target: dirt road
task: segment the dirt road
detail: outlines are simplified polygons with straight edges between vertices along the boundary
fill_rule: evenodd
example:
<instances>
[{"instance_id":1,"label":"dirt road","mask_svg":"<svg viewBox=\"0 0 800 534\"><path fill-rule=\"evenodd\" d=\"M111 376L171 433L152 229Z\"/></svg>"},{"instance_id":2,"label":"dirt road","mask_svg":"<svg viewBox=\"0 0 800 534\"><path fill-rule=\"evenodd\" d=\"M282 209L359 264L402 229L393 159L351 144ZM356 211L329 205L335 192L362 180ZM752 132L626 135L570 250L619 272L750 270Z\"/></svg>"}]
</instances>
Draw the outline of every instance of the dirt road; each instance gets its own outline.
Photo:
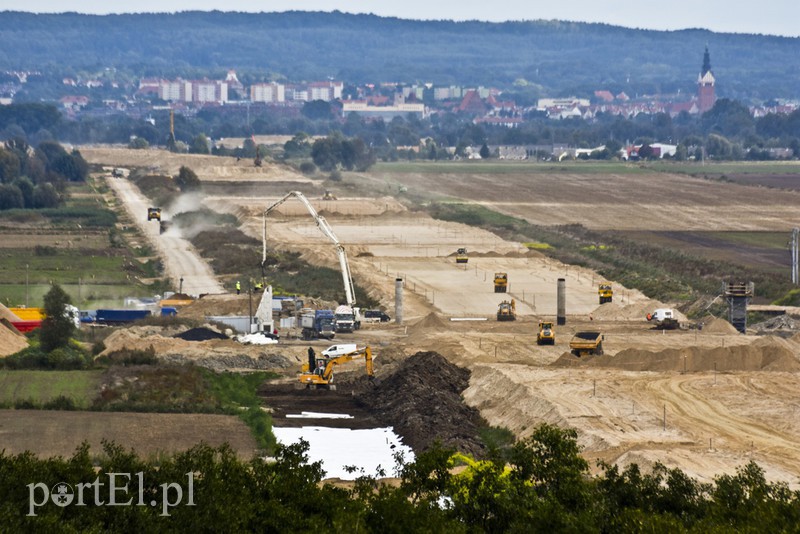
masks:
<instances>
[{"instance_id":1,"label":"dirt road","mask_svg":"<svg viewBox=\"0 0 800 534\"><path fill-rule=\"evenodd\" d=\"M148 201L129 180L108 177L107 182L119 199L130 217L141 230L155 249L159 251L167 275L176 289L181 288L183 293L193 295L224 292L224 288L218 281L210 267L199 255L189 241L185 239L176 231L170 230L161 235L158 221L147 221Z\"/></svg>"}]
</instances>

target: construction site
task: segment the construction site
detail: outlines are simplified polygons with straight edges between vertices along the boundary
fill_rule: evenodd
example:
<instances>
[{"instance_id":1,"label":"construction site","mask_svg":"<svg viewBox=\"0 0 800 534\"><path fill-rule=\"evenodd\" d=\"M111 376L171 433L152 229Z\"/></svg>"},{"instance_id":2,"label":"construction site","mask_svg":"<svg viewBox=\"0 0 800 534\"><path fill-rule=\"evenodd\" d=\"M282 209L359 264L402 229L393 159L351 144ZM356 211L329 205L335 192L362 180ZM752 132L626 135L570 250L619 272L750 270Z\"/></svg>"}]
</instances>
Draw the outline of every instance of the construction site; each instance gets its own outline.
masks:
<instances>
[{"instance_id":1,"label":"construction site","mask_svg":"<svg viewBox=\"0 0 800 534\"><path fill-rule=\"evenodd\" d=\"M126 221L135 224L163 258L165 274L188 299L177 307L178 317L249 316L248 333L277 334L268 344L244 344L233 339L175 339L175 333L138 325L119 330L105 340L106 351L151 347L163 362L196 364L220 371L272 370L283 376L262 385L258 392L276 427L307 425L359 428L392 427L404 444L419 452L436 440L477 457L487 452L478 432L485 426L507 428L519 440L543 422L576 429L584 457L594 466L597 460L624 466L635 462L644 468L659 462L705 482L754 460L770 479L800 488L800 432L795 424L800 411L800 338L788 313L782 323L755 329L744 320L754 288L720 280L720 302L725 301L727 314L685 316L674 302L660 302L586 268L561 262L532 247L469 225L434 219L397 194L399 177L374 173L355 175L336 188L277 164L244 162L222 157L177 155L161 151L85 147L81 152L88 162L111 169L148 168L172 176L185 164L193 169L203 185L199 204L216 212L236 216L242 232L263 244L263 250L253 249L253 264L263 262L268 249L296 253L307 263L341 271L341 298L335 303L314 302L313 295L303 295L304 309L285 314L264 297L229 290L191 245L180 227L161 232L149 203L128 179L108 176L107 183L126 210ZM602 186L580 177L561 177L543 198L511 178L500 187L482 188L483 176L461 183L444 174L431 184L412 173L400 186L410 191L476 203L542 224L578 223L594 229L653 229L668 219L688 228L702 223L715 229L788 230L800 224L796 209L799 194L674 175L668 194L660 177L644 177L634 188L629 175L610 176ZM386 319L369 320L354 295L354 284L364 289ZM580 209L584 198L602 187L607 210ZM345 353L322 357L322 351L336 344L346 344ZM636 199L664 197L656 209ZM170 207L159 207L159 219L170 219ZM334 313L329 322L317 312L325 307ZM268 275L262 295L273 296ZM301 421L288 415L312 413Z\"/></svg>"}]
</instances>

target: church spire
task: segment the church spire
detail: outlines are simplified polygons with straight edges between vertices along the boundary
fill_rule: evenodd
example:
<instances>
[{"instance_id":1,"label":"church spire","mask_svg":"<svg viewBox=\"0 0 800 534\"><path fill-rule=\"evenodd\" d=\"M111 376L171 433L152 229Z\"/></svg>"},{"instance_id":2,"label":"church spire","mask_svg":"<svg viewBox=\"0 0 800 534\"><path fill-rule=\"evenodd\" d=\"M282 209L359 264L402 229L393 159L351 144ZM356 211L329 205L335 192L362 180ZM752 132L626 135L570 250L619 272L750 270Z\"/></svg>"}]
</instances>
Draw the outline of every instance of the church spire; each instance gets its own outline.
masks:
<instances>
[{"instance_id":1,"label":"church spire","mask_svg":"<svg viewBox=\"0 0 800 534\"><path fill-rule=\"evenodd\" d=\"M708 45L706 45L705 50L702 69L701 73L701 77L702 77L711 70L710 57L709 51L708 49Z\"/></svg>"}]
</instances>

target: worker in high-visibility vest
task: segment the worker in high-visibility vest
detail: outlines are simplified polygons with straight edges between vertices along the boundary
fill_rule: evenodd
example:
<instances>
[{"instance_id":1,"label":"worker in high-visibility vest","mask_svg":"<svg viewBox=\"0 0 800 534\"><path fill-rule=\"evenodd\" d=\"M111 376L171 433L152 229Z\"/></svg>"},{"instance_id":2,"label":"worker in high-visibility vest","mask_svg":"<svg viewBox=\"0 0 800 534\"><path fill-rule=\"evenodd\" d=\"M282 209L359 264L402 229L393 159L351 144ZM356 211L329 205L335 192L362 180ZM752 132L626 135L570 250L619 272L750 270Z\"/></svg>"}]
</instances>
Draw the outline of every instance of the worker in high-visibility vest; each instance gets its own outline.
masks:
<instances>
[{"instance_id":1,"label":"worker in high-visibility vest","mask_svg":"<svg viewBox=\"0 0 800 534\"><path fill-rule=\"evenodd\" d=\"M241 286L240 281L237 281L236 284L236 292L238 296L240 294Z\"/></svg>"}]
</instances>

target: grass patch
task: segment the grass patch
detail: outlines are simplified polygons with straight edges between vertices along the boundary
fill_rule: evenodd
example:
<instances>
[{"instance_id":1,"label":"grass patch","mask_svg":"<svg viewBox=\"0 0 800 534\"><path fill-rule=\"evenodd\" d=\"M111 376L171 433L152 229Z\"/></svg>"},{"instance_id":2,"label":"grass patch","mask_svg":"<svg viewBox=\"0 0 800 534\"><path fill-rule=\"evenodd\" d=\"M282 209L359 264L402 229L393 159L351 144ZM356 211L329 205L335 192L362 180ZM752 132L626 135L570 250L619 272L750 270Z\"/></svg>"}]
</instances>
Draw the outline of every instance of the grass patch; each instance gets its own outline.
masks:
<instances>
[{"instance_id":1,"label":"grass patch","mask_svg":"<svg viewBox=\"0 0 800 534\"><path fill-rule=\"evenodd\" d=\"M189 366L124 366L112 365L101 378L104 386L92 404L91 409L103 411L123 411L165 413L203 413L236 415L248 425L260 448L273 452L276 442L272 430L271 415L262 409L260 400L256 394L258 387L266 380L277 377L274 373L258 372L250 374L218 373L205 369Z\"/></svg>"},{"instance_id":2,"label":"grass patch","mask_svg":"<svg viewBox=\"0 0 800 534\"><path fill-rule=\"evenodd\" d=\"M75 407L84 409L88 408L99 387L102 371L97 370L79 371L8 370L7 370L0 370L0 404L11 407L20 401L28 401L35 406L41 406L54 401L61 397L68 399L73 403Z\"/></svg>"}]
</instances>

